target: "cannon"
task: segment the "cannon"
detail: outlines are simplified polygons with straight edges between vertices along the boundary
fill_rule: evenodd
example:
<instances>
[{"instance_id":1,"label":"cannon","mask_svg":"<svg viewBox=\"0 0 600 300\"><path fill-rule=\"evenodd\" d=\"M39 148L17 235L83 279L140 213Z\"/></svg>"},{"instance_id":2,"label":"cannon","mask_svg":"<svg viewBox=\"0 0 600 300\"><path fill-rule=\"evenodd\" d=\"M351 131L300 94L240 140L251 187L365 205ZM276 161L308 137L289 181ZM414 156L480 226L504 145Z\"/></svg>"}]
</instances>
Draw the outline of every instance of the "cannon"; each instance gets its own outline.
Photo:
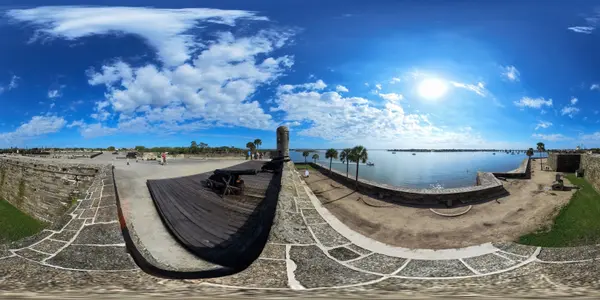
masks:
<instances>
[{"instance_id":1,"label":"cannon","mask_svg":"<svg viewBox=\"0 0 600 300\"><path fill-rule=\"evenodd\" d=\"M217 169L206 181L206 186L216 192L220 193L222 197L229 194L243 195L244 191L244 181L239 177L242 175L257 175L260 171L255 169L237 170L227 170Z\"/></svg>"}]
</instances>

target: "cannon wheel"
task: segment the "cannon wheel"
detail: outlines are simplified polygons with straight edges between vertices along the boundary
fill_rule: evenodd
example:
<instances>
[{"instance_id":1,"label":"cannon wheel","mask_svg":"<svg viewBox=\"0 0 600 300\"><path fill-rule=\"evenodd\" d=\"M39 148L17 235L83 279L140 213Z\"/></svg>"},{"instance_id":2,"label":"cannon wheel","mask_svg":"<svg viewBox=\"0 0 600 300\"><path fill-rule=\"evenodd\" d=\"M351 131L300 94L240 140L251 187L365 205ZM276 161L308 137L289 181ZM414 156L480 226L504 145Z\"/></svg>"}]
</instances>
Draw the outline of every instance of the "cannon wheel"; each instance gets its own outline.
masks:
<instances>
[{"instance_id":1,"label":"cannon wheel","mask_svg":"<svg viewBox=\"0 0 600 300\"><path fill-rule=\"evenodd\" d=\"M211 189L213 188L213 184L212 180L207 180L206 184L208 188L212 188Z\"/></svg>"}]
</instances>

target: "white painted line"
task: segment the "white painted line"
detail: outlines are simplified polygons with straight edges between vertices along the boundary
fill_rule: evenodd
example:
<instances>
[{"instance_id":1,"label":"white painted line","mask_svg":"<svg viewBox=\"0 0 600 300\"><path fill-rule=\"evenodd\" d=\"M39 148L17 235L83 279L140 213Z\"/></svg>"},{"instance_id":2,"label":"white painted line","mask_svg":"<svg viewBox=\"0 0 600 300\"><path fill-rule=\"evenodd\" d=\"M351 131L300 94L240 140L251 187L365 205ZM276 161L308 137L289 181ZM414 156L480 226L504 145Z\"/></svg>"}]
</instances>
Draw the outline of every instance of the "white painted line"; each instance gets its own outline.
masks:
<instances>
[{"instance_id":1,"label":"white painted line","mask_svg":"<svg viewBox=\"0 0 600 300\"><path fill-rule=\"evenodd\" d=\"M7 259L7 258L16 257L17 255L13 253L13 254L8 256L2 257L0 257L0 260Z\"/></svg>"},{"instance_id":2,"label":"white painted line","mask_svg":"<svg viewBox=\"0 0 600 300\"><path fill-rule=\"evenodd\" d=\"M596 259L575 260L569 261L546 261L538 259L536 259L536 262L547 264L562 264L581 263L597 261L600 261L600 259L596 258Z\"/></svg>"},{"instance_id":3,"label":"white painted line","mask_svg":"<svg viewBox=\"0 0 600 300\"><path fill-rule=\"evenodd\" d=\"M112 224L120 222L117 220L114 221L102 222L88 223L83 225L85 226L83 227L92 225L105 224Z\"/></svg>"},{"instance_id":4,"label":"white painted line","mask_svg":"<svg viewBox=\"0 0 600 300\"><path fill-rule=\"evenodd\" d=\"M288 281L288 286L293 290L304 290L305 288L300 282L296 280L294 271L297 269L297 265L295 263L290 257L290 251L291 247L290 245L286 245L286 269Z\"/></svg>"},{"instance_id":5,"label":"white painted line","mask_svg":"<svg viewBox=\"0 0 600 300\"><path fill-rule=\"evenodd\" d=\"M345 261L343 262L345 263L349 263L365 258L374 254L372 251L371 253L364 255L360 255L359 257Z\"/></svg>"},{"instance_id":6,"label":"white painted line","mask_svg":"<svg viewBox=\"0 0 600 300\"><path fill-rule=\"evenodd\" d=\"M26 248L35 252L36 252L46 255L52 255L52 254L38 250L37 250L33 248Z\"/></svg>"},{"instance_id":7,"label":"white painted line","mask_svg":"<svg viewBox=\"0 0 600 300\"><path fill-rule=\"evenodd\" d=\"M391 276L395 276L396 275L400 272L410 263L411 259L406 259L406 260L402 266L400 267L395 271L390 274Z\"/></svg>"},{"instance_id":8,"label":"white painted line","mask_svg":"<svg viewBox=\"0 0 600 300\"><path fill-rule=\"evenodd\" d=\"M124 247L125 245L125 243L113 244L79 244L73 243L70 245L77 246L86 246L103 247Z\"/></svg>"},{"instance_id":9,"label":"white painted line","mask_svg":"<svg viewBox=\"0 0 600 300\"><path fill-rule=\"evenodd\" d=\"M466 267L475 274L482 274L479 271L473 268L469 265L461 258L458 260Z\"/></svg>"},{"instance_id":10,"label":"white painted line","mask_svg":"<svg viewBox=\"0 0 600 300\"><path fill-rule=\"evenodd\" d=\"M511 262L512 263L516 263L516 262L508 257L505 256L497 252L492 253L497 256L505 259Z\"/></svg>"},{"instance_id":11,"label":"white painted line","mask_svg":"<svg viewBox=\"0 0 600 300\"><path fill-rule=\"evenodd\" d=\"M333 215L329 210L322 206L318 198L310 193L310 189L306 186L303 187L317 211L328 223L332 228L354 244L367 250L395 257L416 259L429 260L446 260L464 258L483 255L498 251L499 250L490 243L487 243L475 246L453 249L431 250L433 249L412 249L392 246L372 239L352 230Z\"/></svg>"}]
</instances>

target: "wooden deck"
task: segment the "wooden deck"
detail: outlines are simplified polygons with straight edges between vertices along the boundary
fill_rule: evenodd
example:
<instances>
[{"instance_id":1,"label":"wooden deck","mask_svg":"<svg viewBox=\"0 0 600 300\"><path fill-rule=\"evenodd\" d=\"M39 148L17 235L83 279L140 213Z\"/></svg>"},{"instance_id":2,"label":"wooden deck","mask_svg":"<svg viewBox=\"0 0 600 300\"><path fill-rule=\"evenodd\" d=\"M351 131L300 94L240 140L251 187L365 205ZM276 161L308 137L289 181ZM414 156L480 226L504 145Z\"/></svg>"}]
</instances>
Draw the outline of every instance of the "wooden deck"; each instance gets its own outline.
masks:
<instances>
[{"instance_id":1,"label":"wooden deck","mask_svg":"<svg viewBox=\"0 0 600 300\"><path fill-rule=\"evenodd\" d=\"M176 178L156 180L148 180L147 185L155 205L164 224L180 243L187 249L200 258L213 263L232 268L244 268L257 258L265 243L271 226L280 186L281 174L263 173L253 176L241 176L245 182L249 196L226 196L222 198L210 189L205 187L202 181L208 178L212 172L189 176ZM251 161L226 169L260 169L264 162L256 161Z\"/></svg>"}]
</instances>

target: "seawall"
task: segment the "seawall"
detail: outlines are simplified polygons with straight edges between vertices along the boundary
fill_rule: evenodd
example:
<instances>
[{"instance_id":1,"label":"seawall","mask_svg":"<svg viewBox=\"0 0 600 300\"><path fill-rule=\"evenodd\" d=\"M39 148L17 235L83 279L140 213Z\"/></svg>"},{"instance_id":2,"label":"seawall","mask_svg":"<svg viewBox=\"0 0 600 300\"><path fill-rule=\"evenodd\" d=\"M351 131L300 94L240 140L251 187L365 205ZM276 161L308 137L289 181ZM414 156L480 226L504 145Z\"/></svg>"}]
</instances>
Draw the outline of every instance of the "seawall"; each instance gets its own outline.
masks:
<instances>
[{"instance_id":1,"label":"seawall","mask_svg":"<svg viewBox=\"0 0 600 300\"><path fill-rule=\"evenodd\" d=\"M449 207L462 203L465 204L484 201L498 198L506 195L507 193L502 184L492 173L486 172L478 172L476 183L477 185L465 187L441 189L419 189L398 187L372 182L359 178L358 186L360 191L374 196L385 201L401 204L424 206L435 206L443 204ZM349 177L335 170L330 171L327 167L319 164L311 163L309 164L324 175L329 177L349 187L354 188L355 184L355 178L351 176ZM295 165L302 165L300 162Z\"/></svg>"},{"instance_id":2,"label":"seawall","mask_svg":"<svg viewBox=\"0 0 600 300\"><path fill-rule=\"evenodd\" d=\"M577 153L549 153L547 161L547 166L549 166L551 170L558 172L565 172L572 173L576 171L580 167L581 161L581 154Z\"/></svg>"},{"instance_id":3,"label":"seawall","mask_svg":"<svg viewBox=\"0 0 600 300\"><path fill-rule=\"evenodd\" d=\"M41 221L52 222L66 212L71 205L73 198L80 198L91 184L99 169L98 166L80 164L56 162L47 162L38 159L7 157L0 157L0 198L5 200L29 215Z\"/></svg>"}]
</instances>

